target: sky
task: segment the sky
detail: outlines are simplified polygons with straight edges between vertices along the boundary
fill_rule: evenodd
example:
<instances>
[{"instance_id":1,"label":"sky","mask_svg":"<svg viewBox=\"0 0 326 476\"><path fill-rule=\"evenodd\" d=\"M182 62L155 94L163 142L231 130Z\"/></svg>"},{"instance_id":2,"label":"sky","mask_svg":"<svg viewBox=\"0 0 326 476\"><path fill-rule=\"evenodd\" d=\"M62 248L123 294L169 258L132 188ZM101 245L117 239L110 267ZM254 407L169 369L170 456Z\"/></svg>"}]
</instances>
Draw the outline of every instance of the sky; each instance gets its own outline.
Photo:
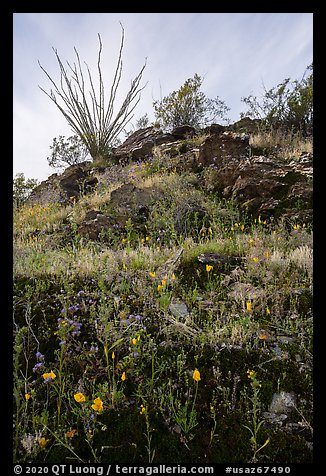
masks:
<instances>
[{"instance_id":1,"label":"sky","mask_svg":"<svg viewBox=\"0 0 326 476\"><path fill-rule=\"evenodd\" d=\"M26 177L42 181L57 170L49 167L47 159L50 155L53 139L63 134L66 138L74 134L64 116L40 88L50 93L51 83L39 66L39 62L57 84L60 79L60 71L53 48L57 51L64 64L76 62L75 47L82 61L88 64L96 87L97 83L98 33L102 41L101 67L106 91L110 90L118 56L121 40L121 22L125 35L122 55L123 65L122 76L115 104L117 111L128 91L131 83L146 62L141 83L144 88L129 129L146 113L150 121L155 121L153 101L161 99L182 86L186 80L197 74L203 78L201 90L211 99L218 97L230 108L228 115L231 123L240 119L240 113L246 111L246 106L240 99L251 94L260 97L263 93L263 87L269 89L279 84L286 78L301 79L306 68L313 60L313 13L13 13L13 176L22 172Z\"/></svg>"}]
</instances>

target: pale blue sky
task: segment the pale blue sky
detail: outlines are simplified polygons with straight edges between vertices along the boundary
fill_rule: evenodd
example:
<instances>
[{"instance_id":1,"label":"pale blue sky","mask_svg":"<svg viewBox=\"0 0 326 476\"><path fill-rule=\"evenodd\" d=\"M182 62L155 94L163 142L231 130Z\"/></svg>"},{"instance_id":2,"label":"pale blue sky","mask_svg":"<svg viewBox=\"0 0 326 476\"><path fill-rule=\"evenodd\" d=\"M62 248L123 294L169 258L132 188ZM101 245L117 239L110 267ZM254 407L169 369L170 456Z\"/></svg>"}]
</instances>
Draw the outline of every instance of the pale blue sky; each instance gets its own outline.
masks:
<instances>
[{"instance_id":1,"label":"pale blue sky","mask_svg":"<svg viewBox=\"0 0 326 476\"><path fill-rule=\"evenodd\" d=\"M38 65L38 59L55 80L59 78L59 72L52 46L56 48L62 60L74 61L74 45L82 58L95 72L98 50L98 32L101 36L103 45L102 66L104 78L109 86L114 71L121 38L120 21L125 29L125 46L123 52L123 73L117 105L129 88L130 82L137 74L147 58L147 64L143 76L143 84L147 83L136 111L133 122L147 112L150 119L154 121L153 100L170 94L196 73L205 78L201 88L210 99L219 96L231 109L229 115L231 122L238 120L241 112L246 109L240 98L252 93L258 96L262 93L262 83L268 88L278 85L284 78L301 79L304 69L313 61L313 13L14 13L13 18L13 77L14 141L13 174L23 172L27 178L46 179L54 170L49 167L47 162L53 138L61 135L70 136L72 132L61 113L39 88L50 89L50 83Z\"/></svg>"}]
</instances>

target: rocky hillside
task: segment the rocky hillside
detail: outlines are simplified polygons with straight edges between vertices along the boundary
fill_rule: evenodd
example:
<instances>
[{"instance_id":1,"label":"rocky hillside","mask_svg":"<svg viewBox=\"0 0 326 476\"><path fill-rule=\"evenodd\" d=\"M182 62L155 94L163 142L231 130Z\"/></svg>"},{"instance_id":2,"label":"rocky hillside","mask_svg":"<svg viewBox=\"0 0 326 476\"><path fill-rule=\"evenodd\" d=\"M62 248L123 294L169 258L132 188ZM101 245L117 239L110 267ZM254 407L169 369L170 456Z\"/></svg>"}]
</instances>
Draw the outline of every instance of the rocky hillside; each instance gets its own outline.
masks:
<instances>
[{"instance_id":1,"label":"rocky hillside","mask_svg":"<svg viewBox=\"0 0 326 476\"><path fill-rule=\"evenodd\" d=\"M199 132L188 126L177 127L169 135L150 127L136 131L119 147L114 150L109 160L118 167L90 164L86 162L77 166L71 166L61 175L54 174L36 188L30 199L30 203L64 202L72 198L78 199L80 195L92 193L97 186L102 187L114 180L119 181L120 166L132 163L149 165L154 163L168 171L195 173L197 180L196 187L223 199L234 200L242 210L262 219L276 219L283 216L299 222L312 223L312 214L313 170L311 153L302 153L293 160L287 161L277 155L277 150L270 154L264 154L264 149L250 146L250 131L257 129L257 123L247 118L227 127L215 124ZM132 179L126 187L128 179L121 172L121 178L125 185L119 189L119 199L123 205L130 200L141 206L146 196L154 195L147 190L140 193L137 188L131 187ZM128 218L134 219L131 212ZM244 130L248 132L233 132Z\"/></svg>"},{"instance_id":2,"label":"rocky hillside","mask_svg":"<svg viewBox=\"0 0 326 476\"><path fill-rule=\"evenodd\" d=\"M50 177L36 188L25 205L14 213L14 462L55 463L75 462L192 463L247 463L283 464L312 462L312 332L312 197L313 179L311 143L294 143L294 137L272 141L261 133L258 122L245 119L227 127L216 124L199 131L187 126L175 128L169 135L151 127L138 130L113 151L109 161L78 164Z\"/></svg>"}]
</instances>

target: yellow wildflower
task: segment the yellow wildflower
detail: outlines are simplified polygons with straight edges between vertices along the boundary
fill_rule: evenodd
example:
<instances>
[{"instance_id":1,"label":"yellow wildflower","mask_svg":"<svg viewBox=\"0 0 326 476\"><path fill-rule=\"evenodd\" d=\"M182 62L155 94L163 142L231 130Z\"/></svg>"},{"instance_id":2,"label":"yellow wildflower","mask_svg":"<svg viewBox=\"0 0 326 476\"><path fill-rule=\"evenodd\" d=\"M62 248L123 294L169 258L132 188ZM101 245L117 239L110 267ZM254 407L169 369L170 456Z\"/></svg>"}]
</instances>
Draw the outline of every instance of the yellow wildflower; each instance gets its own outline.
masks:
<instances>
[{"instance_id":1,"label":"yellow wildflower","mask_svg":"<svg viewBox=\"0 0 326 476\"><path fill-rule=\"evenodd\" d=\"M255 371L253 370L248 369L247 371L247 375L249 379L252 379L255 375Z\"/></svg>"},{"instance_id":2,"label":"yellow wildflower","mask_svg":"<svg viewBox=\"0 0 326 476\"><path fill-rule=\"evenodd\" d=\"M166 285L166 279L162 279L161 283L163 287Z\"/></svg>"},{"instance_id":3,"label":"yellow wildflower","mask_svg":"<svg viewBox=\"0 0 326 476\"><path fill-rule=\"evenodd\" d=\"M66 437L69 438L73 438L77 432L77 430L75 429L73 429L67 432L66 433Z\"/></svg>"},{"instance_id":4,"label":"yellow wildflower","mask_svg":"<svg viewBox=\"0 0 326 476\"><path fill-rule=\"evenodd\" d=\"M258 257L254 257L253 260L255 262L259 262L259 258Z\"/></svg>"},{"instance_id":5,"label":"yellow wildflower","mask_svg":"<svg viewBox=\"0 0 326 476\"><path fill-rule=\"evenodd\" d=\"M85 394L84 396L81 392L77 392L79 393L74 394L74 398L76 402L81 403L86 401L86 399Z\"/></svg>"},{"instance_id":6,"label":"yellow wildflower","mask_svg":"<svg viewBox=\"0 0 326 476\"><path fill-rule=\"evenodd\" d=\"M115 354L116 353L112 352L112 360L116 359L115 358Z\"/></svg>"},{"instance_id":7,"label":"yellow wildflower","mask_svg":"<svg viewBox=\"0 0 326 476\"><path fill-rule=\"evenodd\" d=\"M140 413L141 415L145 413L146 410L143 404L141 404L140 411Z\"/></svg>"},{"instance_id":8,"label":"yellow wildflower","mask_svg":"<svg viewBox=\"0 0 326 476\"><path fill-rule=\"evenodd\" d=\"M121 377L121 380L124 381L127 379L126 374L126 372L124 371Z\"/></svg>"},{"instance_id":9,"label":"yellow wildflower","mask_svg":"<svg viewBox=\"0 0 326 476\"><path fill-rule=\"evenodd\" d=\"M99 412L103 410L103 402L98 396L94 401L92 405L92 407L94 410Z\"/></svg>"},{"instance_id":10,"label":"yellow wildflower","mask_svg":"<svg viewBox=\"0 0 326 476\"><path fill-rule=\"evenodd\" d=\"M206 272L209 273L213 268L213 266L211 265L206 264Z\"/></svg>"},{"instance_id":11,"label":"yellow wildflower","mask_svg":"<svg viewBox=\"0 0 326 476\"><path fill-rule=\"evenodd\" d=\"M264 341L268 339L268 336L265 334L261 334L260 336L259 334L259 339Z\"/></svg>"},{"instance_id":12,"label":"yellow wildflower","mask_svg":"<svg viewBox=\"0 0 326 476\"><path fill-rule=\"evenodd\" d=\"M247 301L246 304L246 309L249 313L252 309L252 305L250 301Z\"/></svg>"},{"instance_id":13,"label":"yellow wildflower","mask_svg":"<svg viewBox=\"0 0 326 476\"><path fill-rule=\"evenodd\" d=\"M163 286L159 284L158 283L157 289L159 293L163 288Z\"/></svg>"},{"instance_id":14,"label":"yellow wildflower","mask_svg":"<svg viewBox=\"0 0 326 476\"><path fill-rule=\"evenodd\" d=\"M52 371L48 373L44 373L42 376L44 380L49 379L54 379L56 378L56 374L51 370Z\"/></svg>"},{"instance_id":15,"label":"yellow wildflower","mask_svg":"<svg viewBox=\"0 0 326 476\"><path fill-rule=\"evenodd\" d=\"M193 373L193 379L197 382L199 382L201 380L200 373L198 369L195 369Z\"/></svg>"},{"instance_id":16,"label":"yellow wildflower","mask_svg":"<svg viewBox=\"0 0 326 476\"><path fill-rule=\"evenodd\" d=\"M31 398L31 394L27 393L25 393L25 400L27 401Z\"/></svg>"},{"instance_id":17,"label":"yellow wildflower","mask_svg":"<svg viewBox=\"0 0 326 476\"><path fill-rule=\"evenodd\" d=\"M43 449L47 444L49 440L44 437L41 437L39 440L39 446Z\"/></svg>"},{"instance_id":18,"label":"yellow wildflower","mask_svg":"<svg viewBox=\"0 0 326 476\"><path fill-rule=\"evenodd\" d=\"M176 278L174 272L171 277L171 279L173 282Z\"/></svg>"},{"instance_id":19,"label":"yellow wildflower","mask_svg":"<svg viewBox=\"0 0 326 476\"><path fill-rule=\"evenodd\" d=\"M136 345L137 344L137 340L138 339L134 338L132 340L133 345Z\"/></svg>"},{"instance_id":20,"label":"yellow wildflower","mask_svg":"<svg viewBox=\"0 0 326 476\"><path fill-rule=\"evenodd\" d=\"M156 276L156 272L150 272L149 274L151 278L155 278Z\"/></svg>"}]
</instances>

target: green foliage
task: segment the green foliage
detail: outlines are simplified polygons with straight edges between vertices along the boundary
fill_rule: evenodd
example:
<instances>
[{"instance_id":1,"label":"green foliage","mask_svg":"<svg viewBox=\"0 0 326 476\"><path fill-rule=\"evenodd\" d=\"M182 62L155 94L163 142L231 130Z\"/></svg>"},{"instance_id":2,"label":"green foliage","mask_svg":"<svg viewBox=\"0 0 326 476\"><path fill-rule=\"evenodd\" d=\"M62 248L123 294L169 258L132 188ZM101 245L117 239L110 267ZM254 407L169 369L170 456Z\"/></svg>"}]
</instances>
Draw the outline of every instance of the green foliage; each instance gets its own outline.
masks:
<instances>
[{"instance_id":1,"label":"green foliage","mask_svg":"<svg viewBox=\"0 0 326 476\"><path fill-rule=\"evenodd\" d=\"M17 173L13 181L13 200L14 206L19 207L23 205L29 196L32 191L38 184L38 179L26 179L23 173Z\"/></svg>"},{"instance_id":2,"label":"green foliage","mask_svg":"<svg viewBox=\"0 0 326 476\"><path fill-rule=\"evenodd\" d=\"M269 127L273 126L287 131L291 130L298 131L305 135L311 135L313 131L313 64L307 67L301 81L295 80L293 81L289 78L284 79L280 84L268 90L264 87L264 93L261 100L252 94L241 99L249 109L245 112L240 117L248 116L257 119L261 119L264 125Z\"/></svg>"},{"instance_id":3,"label":"green foliage","mask_svg":"<svg viewBox=\"0 0 326 476\"><path fill-rule=\"evenodd\" d=\"M192 174L164 169L149 175L144 164L129 166L138 187L160 189L157 199L147 203L149 217L140 228L132 219L124 221L123 232L117 227L114 245L80 236L77 229L89 209L109 213L109 187L72 203L24 206L14 214L14 352L13 357L14 399L14 462L53 463L90 463L131 461L135 464L154 463L236 463L277 461L281 464L311 462L312 414L312 237L310 229L303 224L252 219L241 212L235 201L217 199L207 195L206 176L200 181ZM269 409L273 394L283 391L295 392L298 407L284 420L274 421ZM218 261L208 266L197 258L202 253L244 257L243 263L234 267L222 266ZM127 177L125 169L119 178Z\"/></svg>"},{"instance_id":4,"label":"green foliage","mask_svg":"<svg viewBox=\"0 0 326 476\"><path fill-rule=\"evenodd\" d=\"M84 161L88 154L88 151L85 145L77 135L69 136L65 141L65 136L59 136L59 138L54 138L52 146L49 147L52 151L51 156L47 158L50 167L59 168L64 168L68 166L75 165Z\"/></svg>"},{"instance_id":5,"label":"green foliage","mask_svg":"<svg viewBox=\"0 0 326 476\"><path fill-rule=\"evenodd\" d=\"M230 110L218 96L214 99L209 99L201 89L203 79L197 74L192 78L187 79L183 85L178 90L174 91L169 95L165 97L160 101L154 101L153 105L156 119L162 128L167 129L183 125L188 125L194 127L201 127L212 123L216 117L220 117L226 119L225 115Z\"/></svg>"}]
</instances>

